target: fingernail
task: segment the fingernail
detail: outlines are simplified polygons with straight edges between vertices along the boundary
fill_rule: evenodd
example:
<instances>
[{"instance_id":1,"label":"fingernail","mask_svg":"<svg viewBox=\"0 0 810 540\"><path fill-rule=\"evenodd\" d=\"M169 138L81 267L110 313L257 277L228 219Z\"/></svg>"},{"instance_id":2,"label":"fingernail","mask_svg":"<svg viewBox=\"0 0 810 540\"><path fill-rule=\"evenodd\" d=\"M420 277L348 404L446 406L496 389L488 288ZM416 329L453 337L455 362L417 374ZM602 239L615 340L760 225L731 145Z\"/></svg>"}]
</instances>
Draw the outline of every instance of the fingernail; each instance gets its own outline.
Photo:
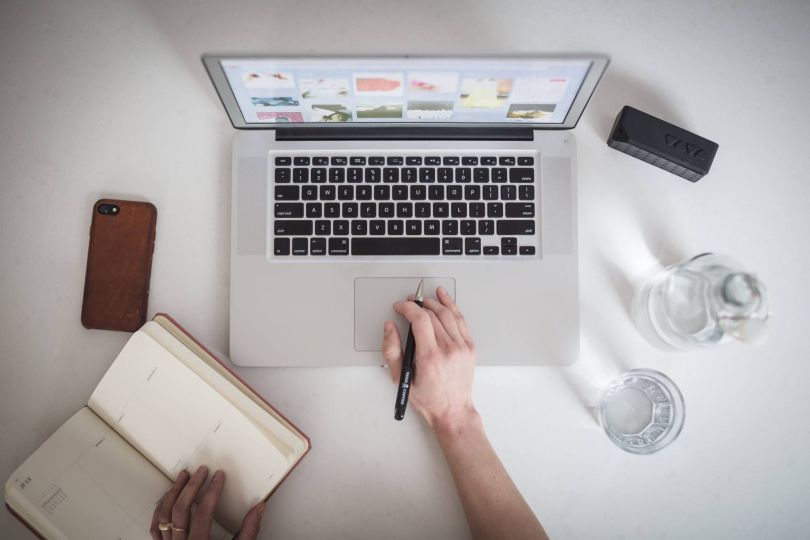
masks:
<instances>
[{"instance_id":1,"label":"fingernail","mask_svg":"<svg viewBox=\"0 0 810 540\"><path fill-rule=\"evenodd\" d=\"M224 476L224 474L222 470L217 470L214 474L212 480L212 482L218 482L222 480Z\"/></svg>"},{"instance_id":2,"label":"fingernail","mask_svg":"<svg viewBox=\"0 0 810 540\"><path fill-rule=\"evenodd\" d=\"M392 330L392 326L393 326L391 321L385 321L384 324L384 334L390 334Z\"/></svg>"},{"instance_id":3,"label":"fingernail","mask_svg":"<svg viewBox=\"0 0 810 540\"><path fill-rule=\"evenodd\" d=\"M205 465L201 465L197 470L195 474L198 474L207 473L207 468Z\"/></svg>"},{"instance_id":4,"label":"fingernail","mask_svg":"<svg viewBox=\"0 0 810 540\"><path fill-rule=\"evenodd\" d=\"M263 502L258 505L258 511L260 516L263 515L264 512L266 508L267 504L266 502Z\"/></svg>"}]
</instances>

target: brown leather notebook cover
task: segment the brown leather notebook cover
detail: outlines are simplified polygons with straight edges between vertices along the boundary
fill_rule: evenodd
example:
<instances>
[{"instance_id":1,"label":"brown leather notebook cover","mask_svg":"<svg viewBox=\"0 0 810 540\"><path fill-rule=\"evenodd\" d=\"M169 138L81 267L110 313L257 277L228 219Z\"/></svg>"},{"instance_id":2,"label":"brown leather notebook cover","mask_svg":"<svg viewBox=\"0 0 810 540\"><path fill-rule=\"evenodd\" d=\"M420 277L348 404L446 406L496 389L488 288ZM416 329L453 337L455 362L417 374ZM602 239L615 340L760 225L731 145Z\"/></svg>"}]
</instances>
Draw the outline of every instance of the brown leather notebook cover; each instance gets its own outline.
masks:
<instances>
[{"instance_id":1,"label":"brown leather notebook cover","mask_svg":"<svg viewBox=\"0 0 810 540\"><path fill-rule=\"evenodd\" d=\"M150 278L156 226L157 210L151 203L106 199L96 201L93 209L81 319L83 325L87 328L133 332L139 329L146 321ZM113 215L99 213L99 205L118 205L119 210Z\"/></svg>"}]
</instances>

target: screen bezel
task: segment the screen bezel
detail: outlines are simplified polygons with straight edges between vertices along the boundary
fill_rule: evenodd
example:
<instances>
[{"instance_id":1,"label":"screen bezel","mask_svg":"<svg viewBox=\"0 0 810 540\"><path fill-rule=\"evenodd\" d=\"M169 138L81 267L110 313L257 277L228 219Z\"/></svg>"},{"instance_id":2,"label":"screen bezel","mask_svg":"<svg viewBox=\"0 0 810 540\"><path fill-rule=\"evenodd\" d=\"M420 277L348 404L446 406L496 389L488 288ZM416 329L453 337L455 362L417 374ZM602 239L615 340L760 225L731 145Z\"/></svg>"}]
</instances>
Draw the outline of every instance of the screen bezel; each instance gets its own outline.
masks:
<instances>
[{"instance_id":1,"label":"screen bezel","mask_svg":"<svg viewBox=\"0 0 810 540\"><path fill-rule=\"evenodd\" d=\"M203 63L234 128L251 130L296 129L306 128L313 129L352 129L352 126L361 127L375 126L376 129L388 127L395 128L406 128L413 127L428 128L432 127L443 128L514 128L548 130L572 129L576 126L595 89L604 73L610 60L609 56L596 54L567 54L512 56L372 56L319 56L250 54L218 54L208 53L201 56ZM500 59L507 60L550 60L589 61L590 67L562 124L519 122L360 122L333 124L329 123L309 122L277 124L269 123L247 123L244 118L222 67L221 60L244 60L242 59L281 60L287 61L299 59L314 60L379 60L432 59L468 61L473 60L491 61Z\"/></svg>"}]
</instances>

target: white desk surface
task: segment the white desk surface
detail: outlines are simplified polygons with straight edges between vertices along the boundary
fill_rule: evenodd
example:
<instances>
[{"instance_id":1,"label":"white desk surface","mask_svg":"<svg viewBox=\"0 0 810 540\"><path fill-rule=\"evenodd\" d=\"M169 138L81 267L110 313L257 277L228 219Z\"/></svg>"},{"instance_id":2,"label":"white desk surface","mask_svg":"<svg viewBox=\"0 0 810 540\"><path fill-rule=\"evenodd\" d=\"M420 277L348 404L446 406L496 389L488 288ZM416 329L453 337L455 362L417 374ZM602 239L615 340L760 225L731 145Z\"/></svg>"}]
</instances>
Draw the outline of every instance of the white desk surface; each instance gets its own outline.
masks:
<instances>
[{"instance_id":1,"label":"white desk surface","mask_svg":"<svg viewBox=\"0 0 810 540\"><path fill-rule=\"evenodd\" d=\"M810 108L806 102L810 79L810 5L806 2L461 2L389 2L4 2L0 8L0 480L11 471L83 404L128 335L83 329L79 319L91 205L99 196L144 197L160 209L149 312L168 311L213 349L227 352L231 128L198 58L205 51L272 51L280 53L511 53L589 51L608 53L614 60L578 127L581 268L582 358L571 368L489 368L477 370L474 397L495 448L534 511L553 538L804 538L810 528L810 348L807 336L810 307L810 187ZM312 437L314 450L270 502L262 535L266 538L465 538L470 534L438 445L413 413L401 424L391 420L394 389L382 368L346 369L242 369L241 373ZM731 254L757 272L771 289L774 318L771 340L762 348L730 347L685 354L658 353L633 330L626 309L633 279L655 262L667 264L707 250ZM637 458L611 445L588 413L581 398L622 370L641 366L665 371L681 387L688 407L685 428L679 440L657 455ZM614 117L624 103L636 106L720 143L711 174L695 185L610 149L604 144ZM0 533L3 538L27 538L23 527L2 511Z\"/></svg>"}]
</instances>

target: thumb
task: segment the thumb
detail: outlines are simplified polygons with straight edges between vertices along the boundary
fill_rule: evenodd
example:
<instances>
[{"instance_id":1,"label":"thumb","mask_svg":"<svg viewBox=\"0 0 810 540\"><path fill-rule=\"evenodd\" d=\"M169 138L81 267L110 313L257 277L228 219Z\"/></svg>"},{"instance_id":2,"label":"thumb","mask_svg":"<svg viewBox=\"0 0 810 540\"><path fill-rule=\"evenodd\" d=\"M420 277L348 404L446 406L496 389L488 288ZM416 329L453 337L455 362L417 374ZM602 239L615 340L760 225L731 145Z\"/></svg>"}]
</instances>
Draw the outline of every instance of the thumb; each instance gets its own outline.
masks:
<instances>
[{"instance_id":1,"label":"thumb","mask_svg":"<svg viewBox=\"0 0 810 540\"><path fill-rule=\"evenodd\" d=\"M392 379L396 385L399 380L403 355L401 347L401 340L399 332L395 324L391 321L385 321L384 326L384 332L382 348L383 356L390 370Z\"/></svg>"},{"instance_id":2,"label":"thumb","mask_svg":"<svg viewBox=\"0 0 810 540\"><path fill-rule=\"evenodd\" d=\"M255 540L258 536L260 530L263 513L266 506L266 502L261 502L249 510L245 516L240 529L235 537L235 540Z\"/></svg>"}]
</instances>

